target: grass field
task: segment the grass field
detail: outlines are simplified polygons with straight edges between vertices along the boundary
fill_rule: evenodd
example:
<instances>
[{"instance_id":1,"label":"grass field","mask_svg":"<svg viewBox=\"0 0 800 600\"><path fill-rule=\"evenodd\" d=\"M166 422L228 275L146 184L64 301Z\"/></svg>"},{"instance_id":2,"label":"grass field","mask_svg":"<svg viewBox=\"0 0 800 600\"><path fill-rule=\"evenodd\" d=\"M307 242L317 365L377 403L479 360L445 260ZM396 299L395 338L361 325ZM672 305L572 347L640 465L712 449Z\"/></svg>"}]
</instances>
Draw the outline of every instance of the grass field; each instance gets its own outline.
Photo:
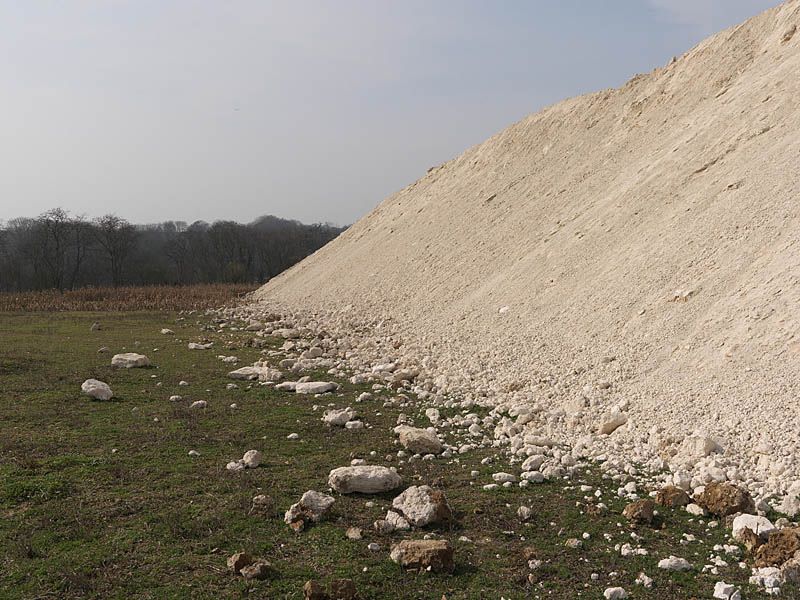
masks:
<instances>
[{"instance_id":1,"label":"grass field","mask_svg":"<svg viewBox=\"0 0 800 600\"><path fill-rule=\"evenodd\" d=\"M455 460L415 461L398 466L406 485L424 482L444 489L456 516L447 528L426 531L452 540L458 565L453 575L404 572L387 558L391 542L423 533L380 535L372 530L371 522L384 516L394 494L376 497L338 496L331 517L297 535L283 522L282 513L308 489L327 491L327 472L359 456L380 465L397 450L391 431L401 411L423 422L415 409L383 408L387 395L356 405L353 398L368 388L345 384L335 396L306 399L257 385L226 391L228 365L218 360L217 354L238 355L242 367L263 356L261 350L245 345L252 334L214 331L207 317L141 312L0 313L0 598L271 598L302 598L302 584L309 579L353 578L362 598L454 599L469 598L601 598L605 587L623 585L632 598L709 598L716 580L740 584L747 598L756 594L745 585L750 570L739 568L734 559L716 575L698 573L714 545L725 540L723 528L710 529L682 511L662 510L663 528L638 528L639 543L631 539L631 528L620 515L625 502L612 499L613 486L589 469L582 481L559 482L487 492L479 487L504 466L480 464L489 451L475 452ZM242 549L272 562L275 571L269 580L251 583L226 571L226 556ZM361 430L328 429L313 404L355 407L371 427ZM125 350L147 353L154 367L116 371L109 366L111 354ZM91 377L109 382L117 398L99 403L80 394L80 382ZM224 465L253 447L265 453L262 467L238 473L227 472ZM587 513L582 483L602 488L609 512L593 516ZM673 553L695 564L695 572L674 575L656 569L657 560ZM272 497L275 509L266 515L250 514L251 499L260 492ZM623 557L613 547L626 541L649 549L649 556ZM651 591L632 583L642 570L657 581ZM521 503L533 507L533 520L523 525L515 515ZM188 341L213 340L213 350L189 351ZM581 550L565 548L565 539L589 534ZM347 526L363 527L365 539L354 541L345 538ZM529 580L526 554L545 561ZM208 400L207 410L188 409L191 400ZM696 535L697 542L680 544L683 533ZM160 335L162 326L175 330L176 336ZM378 553L366 549L371 541L382 545ZM292 431L301 435L297 442L285 439ZM94 321L102 323L101 331L89 331ZM482 473L474 482L469 473L474 468ZM181 402L169 402L172 394L184 396ZM202 453L198 458L187 456L190 448ZM105 345L111 353L97 353Z\"/></svg>"}]
</instances>

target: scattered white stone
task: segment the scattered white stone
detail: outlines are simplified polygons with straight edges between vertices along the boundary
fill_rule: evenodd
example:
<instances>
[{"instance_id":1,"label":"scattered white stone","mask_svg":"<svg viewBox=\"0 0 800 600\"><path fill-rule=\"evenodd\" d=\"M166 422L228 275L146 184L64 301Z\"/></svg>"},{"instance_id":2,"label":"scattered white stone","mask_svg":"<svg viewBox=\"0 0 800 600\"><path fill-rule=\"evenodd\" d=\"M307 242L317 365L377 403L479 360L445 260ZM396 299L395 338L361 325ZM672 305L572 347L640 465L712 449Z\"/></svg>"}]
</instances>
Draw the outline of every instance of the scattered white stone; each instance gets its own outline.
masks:
<instances>
[{"instance_id":1,"label":"scattered white stone","mask_svg":"<svg viewBox=\"0 0 800 600\"><path fill-rule=\"evenodd\" d=\"M696 516L702 516L706 515L705 509L694 503L689 503L691 504L686 505L685 510L690 514Z\"/></svg>"},{"instance_id":2,"label":"scattered white stone","mask_svg":"<svg viewBox=\"0 0 800 600\"><path fill-rule=\"evenodd\" d=\"M783 579L783 575L780 568L775 567L766 567L762 568L753 568L752 575L749 579L749 584L762 588L769 595L780 595Z\"/></svg>"},{"instance_id":3,"label":"scattered white stone","mask_svg":"<svg viewBox=\"0 0 800 600\"><path fill-rule=\"evenodd\" d=\"M111 365L118 368L137 368L146 367L150 365L149 359L145 355L134 353L120 353L122 354L117 354L112 357Z\"/></svg>"},{"instance_id":4,"label":"scattered white stone","mask_svg":"<svg viewBox=\"0 0 800 600\"><path fill-rule=\"evenodd\" d=\"M543 455L532 455L525 459L522 464L521 467L523 471L538 471L541 467L544 462L546 457Z\"/></svg>"},{"instance_id":5,"label":"scattered white stone","mask_svg":"<svg viewBox=\"0 0 800 600\"><path fill-rule=\"evenodd\" d=\"M451 515L451 510L443 493L432 489L428 486L411 486L405 490L393 500L392 508L387 515L386 520L393 523L391 515L399 513L409 525L416 527L422 527L447 520ZM403 528L394 523L399 530Z\"/></svg>"},{"instance_id":6,"label":"scattered white stone","mask_svg":"<svg viewBox=\"0 0 800 600\"><path fill-rule=\"evenodd\" d=\"M728 584L723 581L719 581L715 585L713 596L714 599L725 600L741 600L741 594L734 585Z\"/></svg>"},{"instance_id":7,"label":"scattered white stone","mask_svg":"<svg viewBox=\"0 0 800 600\"><path fill-rule=\"evenodd\" d=\"M173 335L174 333L175 332L170 329L164 328L159 332L163 335Z\"/></svg>"},{"instance_id":8,"label":"scattered white stone","mask_svg":"<svg viewBox=\"0 0 800 600\"><path fill-rule=\"evenodd\" d=\"M360 465L358 466L341 467L333 470L329 473L328 483L331 488L339 493L346 494L355 492L369 494L380 493L392 490L400 486L402 480L398 473L386 467L369 465Z\"/></svg>"},{"instance_id":9,"label":"scattered white stone","mask_svg":"<svg viewBox=\"0 0 800 600\"><path fill-rule=\"evenodd\" d=\"M517 513L518 518L522 521L526 521L530 520L533 515L532 509L527 506L523 505L518 508Z\"/></svg>"},{"instance_id":10,"label":"scattered white stone","mask_svg":"<svg viewBox=\"0 0 800 600\"><path fill-rule=\"evenodd\" d=\"M326 411L322 417L322 421L329 426L344 427L348 422L353 420L357 416L355 411L348 407L344 409Z\"/></svg>"},{"instance_id":11,"label":"scattered white stone","mask_svg":"<svg viewBox=\"0 0 800 600\"><path fill-rule=\"evenodd\" d=\"M288 525L299 520L318 522L331 507L335 503L335 499L331 496L310 490L303 494L299 502L294 504L286 511L284 520Z\"/></svg>"},{"instance_id":12,"label":"scattered white stone","mask_svg":"<svg viewBox=\"0 0 800 600\"><path fill-rule=\"evenodd\" d=\"M671 571L678 571L691 570L692 566L686 559L673 556L660 560L658 564L658 568Z\"/></svg>"},{"instance_id":13,"label":"scattered white stone","mask_svg":"<svg viewBox=\"0 0 800 600\"><path fill-rule=\"evenodd\" d=\"M292 440L292 441L301 439L300 438L300 435L297 433L290 433L287 437L288 440Z\"/></svg>"},{"instance_id":14,"label":"scattered white stone","mask_svg":"<svg viewBox=\"0 0 800 600\"><path fill-rule=\"evenodd\" d=\"M200 456L200 453L198 451L194 450L190 450L188 453L188 455L192 457L196 457Z\"/></svg>"},{"instance_id":15,"label":"scattered white stone","mask_svg":"<svg viewBox=\"0 0 800 600\"><path fill-rule=\"evenodd\" d=\"M246 366L228 373L228 377L235 380L256 381L256 380L264 382L269 381L278 381L284 376L280 371L269 367L259 366Z\"/></svg>"},{"instance_id":16,"label":"scattered white stone","mask_svg":"<svg viewBox=\"0 0 800 600\"><path fill-rule=\"evenodd\" d=\"M81 386L81 391L92 398L97 400L101 400L105 401L110 400L113 396L113 392L107 383L94 379L87 379Z\"/></svg>"},{"instance_id":17,"label":"scattered white stone","mask_svg":"<svg viewBox=\"0 0 800 600\"><path fill-rule=\"evenodd\" d=\"M188 345L188 349L193 350L205 350L209 349L213 346L213 342L208 342L210 343L189 343Z\"/></svg>"},{"instance_id":18,"label":"scattered white stone","mask_svg":"<svg viewBox=\"0 0 800 600\"><path fill-rule=\"evenodd\" d=\"M617 430L620 427L624 425L628 422L628 416L622 412L614 411L603 419L599 427L599 432L602 434L610 434Z\"/></svg>"},{"instance_id":19,"label":"scattered white stone","mask_svg":"<svg viewBox=\"0 0 800 600\"><path fill-rule=\"evenodd\" d=\"M678 449L677 460L691 463L697 460L722 451L721 445L711 438L702 436L688 436L683 441Z\"/></svg>"},{"instance_id":20,"label":"scattered white stone","mask_svg":"<svg viewBox=\"0 0 800 600\"><path fill-rule=\"evenodd\" d=\"M261 452L257 450L248 450L244 455L242 459L244 465L248 468L255 468L259 466L261 462L263 457Z\"/></svg>"},{"instance_id":21,"label":"scattered white stone","mask_svg":"<svg viewBox=\"0 0 800 600\"><path fill-rule=\"evenodd\" d=\"M775 526L766 518L761 516L746 514L742 514L735 518L732 525L732 534L733 538L739 541L745 529L749 529L754 533L759 536L775 529Z\"/></svg>"},{"instance_id":22,"label":"scattered white stone","mask_svg":"<svg viewBox=\"0 0 800 600\"><path fill-rule=\"evenodd\" d=\"M390 531L398 530L403 531L411 529L411 524L402 515L397 512L391 510L387 512L387 517L382 521L386 524L376 525L376 530Z\"/></svg>"},{"instance_id":23,"label":"scattered white stone","mask_svg":"<svg viewBox=\"0 0 800 600\"><path fill-rule=\"evenodd\" d=\"M800 512L800 495L797 493L793 493L790 489L790 493L784 497L778 507L778 510L792 518L796 517Z\"/></svg>"},{"instance_id":24,"label":"scattered white stone","mask_svg":"<svg viewBox=\"0 0 800 600\"><path fill-rule=\"evenodd\" d=\"M195 401L188 407L191 409L197 409L206 408L208 403L204 400L197 400L199 401Z\"/></svg>"},{"instance_id":25,"label":"scattered white stone","mask_svg":"<svg viewBox=\"0 0 800 600\"><path fill-rule=\"evenodd\" d=\"M334 383L330 382L298 382L295 386L295 393L300 394L320 394L336 390L338 386Z\"/></svg>"},{"instance_id":26,"label":"scattered white stone","mask_svg":"<svg viewBox=\"0 0 800 600\"><path fill-rule=\"evenodd\" d=\"M546 478L545 478L544 474L538 471L531 471L529 472L525 472L520 475L522 479L531 483L540 483L544 482Z\"/></svg>"},{"instance_id":27,"label":"scattered white stone","mask_svg":"<svg viewBox=\"0 0 800 600\"><path fill-rule=\"evenodd\" d=\"M325 354L322 349L318 347L313 347L301 354L301 358L311 360L316 359L321 357Z\"/></svg>"},{"instance_id":28,"label":"scattered white stone","mask_svg":"<svg viewBox=\"0 0 800 600\"><path fill-rule=\"evenodd\" d=\"M613 587L605 589L604 593L604 597L608 600L623 600L628 598L627 592L621 587Z\"/></svg>"},{"instance_id":29,"label":"scattered white stone","mask_svg":"<svg viewBox=\"0 0 800 600\"><path fill-rule=\"evenodd\" d=\"M410 427L406 425L400 425L394 429L395 434L399 435L399 440L402 446L413 453L424 454L440 454L444 448L434 429L425 429Z\"/></svg>"}]
</instances>

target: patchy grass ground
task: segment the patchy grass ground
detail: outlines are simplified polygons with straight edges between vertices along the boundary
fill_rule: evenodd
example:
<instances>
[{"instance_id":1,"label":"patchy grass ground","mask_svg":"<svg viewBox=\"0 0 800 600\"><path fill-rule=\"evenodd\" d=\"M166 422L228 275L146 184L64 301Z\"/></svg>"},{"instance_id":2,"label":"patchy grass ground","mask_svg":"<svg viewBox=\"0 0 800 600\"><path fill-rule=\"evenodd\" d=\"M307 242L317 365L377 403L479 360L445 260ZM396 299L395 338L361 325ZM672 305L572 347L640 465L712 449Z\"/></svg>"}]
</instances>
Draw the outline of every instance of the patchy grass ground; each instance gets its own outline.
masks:
<instances>
[{"instance_id":1,"label":"patchy grass ground","mask_svg":"<svg viewBox=\"0 0 800 600\"><path fill-rule=\"evenodd\" d=\"M357 456L385 465L384 457L397 451L390 431L401 409L383 407L384 397L357 405L352 400L365 388L346 384L334 397L304 398L258 385L227 391L225 373L233 368L217 359L217 354L238 355L241 367L261 357L262 351L245 345L251 334L208 330L209 321L195 315L179 321L174 313L118 313L0 314L0 424L0 598L302 598L302 584L309 579L353 578L362 598L454 599L481 598L601 598L605 587L622 585L634 599L710 598L715 581L723 580L741 585L748 598L756 594L745 585L749 573L733 561L717 575L671 574L656 569L657 560L672 553L687 558L698 568L707 562L712 545L725 541L723 527L710 530L684 512L662 511L663 528L637 528L641 542L631 540L631 528L620 515L624 502L611 499L613 487L589 469L582 481L559 482L487 492L480 489L501 466L480 465L487 452L461 456L459 461L417 461L399 466L406 484L423 482L443 488L457 516L451 527L429 530L453 541L458 569L453 576L403 572L387 558L391 541L419 534L377 535L370 524L384 515L393 495L338 497L330 519L297 535L283 523L282 513L308 489L326 491L327 472ZM226 571L226 557L240 549L272 561L276 575L268 581L249 583ZM355 406L371 428L352 431L325 428L312 405ZM127 350L148 354L154 366L148 369L114 370L109 366L111 354ZM98 403L80 395L80 383L90 376L110 383L117 398ZM226 472L225 464L252 448L264 451L262 467L240 473ZM602 488L609 512L594 517L586 513L581 483ZM274 511L268 516L249 515L252 496L264 492L274 500ZM649 556L624 559L613 547L626 542L649 549ZM651 591L632 584L640 570L657 580ZM533 507L534 519L520 524L515 512L522 503ZM529 582L526 553L545 561ZM214 340L212 351L189 351L187 341ZM565 539L590 534L579 551L564 547ZM364 528L364 540L352 541L345 538L348 525ZM191 400L207 399L206 410L188 410ZM699 541L681 544L683 533L694 534ZM382 545L380 553L367 550L370 541ZM174 329L176 336L161 336L161 327ZM101 331L89 332L93 321L103 323ZM292 431L301 434L299 442L285 439ZM171 394L182 394L184 401L169 402ZM475 482L469 474L474 468L482 473ZM190 448L201 452L200 458L188 457ZM103 345L112 352L98 354Z\"/></svg>"}]
</instances>

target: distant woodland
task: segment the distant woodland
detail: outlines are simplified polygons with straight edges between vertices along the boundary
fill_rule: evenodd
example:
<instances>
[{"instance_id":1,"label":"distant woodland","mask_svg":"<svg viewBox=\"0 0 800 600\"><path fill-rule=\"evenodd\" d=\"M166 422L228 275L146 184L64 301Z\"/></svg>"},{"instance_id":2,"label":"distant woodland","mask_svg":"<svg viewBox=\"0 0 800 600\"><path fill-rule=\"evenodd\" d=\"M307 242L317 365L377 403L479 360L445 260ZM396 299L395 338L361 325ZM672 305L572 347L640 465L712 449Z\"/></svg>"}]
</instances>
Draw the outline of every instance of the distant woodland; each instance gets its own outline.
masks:
<instances>
[{"instance_id":1,"label":"distant woodland","mask_svg":"<svg viewBox=\"0 0 800 600\"><path fill-rule=\"evenodd\" d=\"M151 225L134 225L114 215L108 215L92 220L72 215L61 209L53 209L35 218L19 218L0 225L0 291L11 292L52 289L61 290L107 286L183 285L203 283L260 283L268 280L315 251L340 234L345 229L326 224L308 225L271 216L263 216L248 224L227 221L186 223L170 221Z\"/></svg>"}]
</instances>

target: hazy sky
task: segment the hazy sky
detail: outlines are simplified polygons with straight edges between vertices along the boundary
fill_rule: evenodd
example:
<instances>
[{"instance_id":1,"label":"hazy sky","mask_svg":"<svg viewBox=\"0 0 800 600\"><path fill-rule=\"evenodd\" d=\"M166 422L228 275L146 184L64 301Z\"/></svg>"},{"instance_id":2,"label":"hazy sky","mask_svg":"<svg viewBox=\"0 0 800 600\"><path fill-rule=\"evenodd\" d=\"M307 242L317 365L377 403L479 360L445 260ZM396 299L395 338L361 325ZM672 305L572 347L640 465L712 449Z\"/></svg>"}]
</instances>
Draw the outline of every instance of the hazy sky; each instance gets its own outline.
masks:
<instances>
[{"instance_id":1,"label":"hazy sky","mask_svg":"<svg viewBox=\"0 0 800 600\"><path fill-rule=\"evenodd\" d=\"M56 205L89 217L112 212L135 222L232 219L245 222L266 213L308 221L351 222L434 165L446 161L522 117L562 98L622 84L632 76L663 64L712 33L777 4L778 0L528 0L524 1L368 0L287 1L151 0L0 0L0 219L35 215Z\"/></svg>"}]
</instances>

